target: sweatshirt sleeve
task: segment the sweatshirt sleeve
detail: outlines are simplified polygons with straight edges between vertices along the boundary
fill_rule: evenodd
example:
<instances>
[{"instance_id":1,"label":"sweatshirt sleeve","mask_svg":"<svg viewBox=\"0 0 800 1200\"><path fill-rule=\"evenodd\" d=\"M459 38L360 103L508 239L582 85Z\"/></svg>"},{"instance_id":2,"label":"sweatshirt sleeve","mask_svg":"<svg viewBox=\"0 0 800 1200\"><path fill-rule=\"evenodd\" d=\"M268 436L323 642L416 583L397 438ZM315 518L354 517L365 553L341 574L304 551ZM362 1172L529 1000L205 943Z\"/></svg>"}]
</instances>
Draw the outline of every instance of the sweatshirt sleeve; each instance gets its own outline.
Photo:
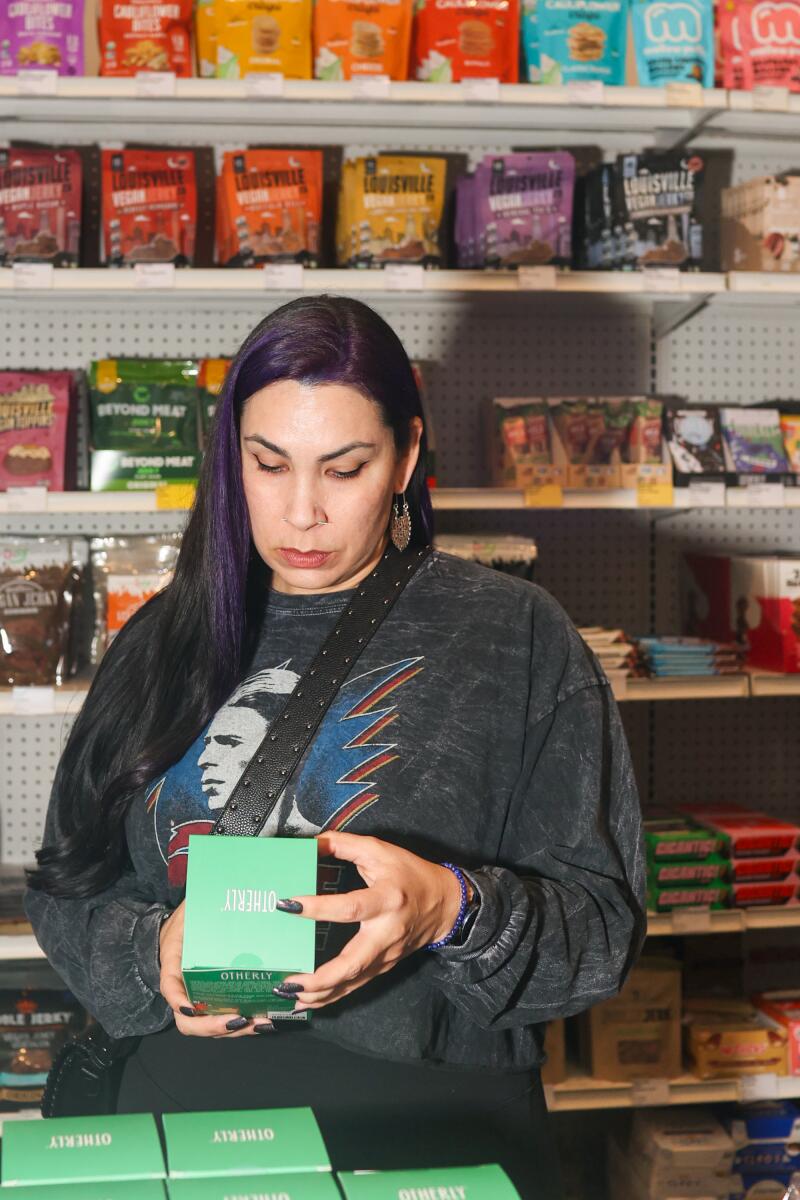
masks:
<instances>
[{"instance_id":1,"label":"sweatshirt sleeve","mask_svg":"<svg viewBox=\"0 0 800 1200\"><path fill-rule=\"evenodd\" d=\"M464 945L448 947L437 953L437 982L448 999L481 1028L498 1030L545 1022L579 1012L618 992L641 947L646 928L644 909L644 869L639 802L628 749L616 703L600 668L564 617L564 627L554 641L566 646L550 709L538 712L535 698L530 701L520 770L511 797L497 861L469 872L482 900L478 916Z\"/></svg>"},{"instance_id":2,"label":"sweatshirt sleeve","mask_svg":"<svg viewBox=\"0 0 800 1200\"><path fill-rule=\"evenodd\" d=\"M160 993L159 934L162 921L172 909L145 896L134 872L128 870L109 888L87 899L59 898L29 887L25 895L25 910L38 941L51 965L86 1009L111 1036L119 1037L151 1033L166 1027L173 1015ZM59 837L56 814L57 779L51 796L43 841L47 845Z\"/></svg>"}]
</instances>

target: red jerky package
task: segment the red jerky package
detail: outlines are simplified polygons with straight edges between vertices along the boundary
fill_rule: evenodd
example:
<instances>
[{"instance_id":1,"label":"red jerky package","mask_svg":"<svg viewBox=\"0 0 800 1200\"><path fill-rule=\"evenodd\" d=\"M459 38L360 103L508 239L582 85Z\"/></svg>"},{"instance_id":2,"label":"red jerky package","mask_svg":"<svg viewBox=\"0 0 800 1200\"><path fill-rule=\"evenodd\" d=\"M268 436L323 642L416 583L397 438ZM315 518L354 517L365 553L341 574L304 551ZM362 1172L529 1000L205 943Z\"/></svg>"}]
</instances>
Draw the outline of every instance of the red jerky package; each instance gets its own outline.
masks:
<instances>
[{"instance_id":1,"label":"red jerky package","mask_svg":"<svg viewBox=\"0 0 800 1200\"><path fill-rule=\"evenodd\" d=\"M198 186L195 154L190 150L134 149L102 150L102 258L111 267L131 266L137 263L173 263L177 266L197 266Z\"/></svg>"},{"instance_id":2,"label":"red jerky package","mask_svg":"<svg viewBox=\"0 0 800 1200\"><path fill-rule=\"evenodd\" d=\"M783 86L794 92L800 92L800 0L735 0L739 21L739 32L742 50L742 87L749 90L758 86Z\"/></svg>"},{"instance_id":3,"label":"red jerky package","mask_svg":"<svg viewBox=\"0 0 800 1200\"><path fill-rule=\"evenodd\" d=\"M80 252L83 172L81 156L74 150L12 149L0 149L0 264L9 265L15 262L46 262L61 267L78 265Z\"/></svg>"},{"instance_id":4,"label":"red jerky package","mask_svg":"<svg viewBox=\"0 0 800 1200\"><path fill-rule=\"evenodd\" d=\"M142 71L173 72L180 77L191 77L192 61L190 30L193 4L190 0L100 0L99 32L101 60L100 76L134 76Z\"/></svg>"}]
</instances>

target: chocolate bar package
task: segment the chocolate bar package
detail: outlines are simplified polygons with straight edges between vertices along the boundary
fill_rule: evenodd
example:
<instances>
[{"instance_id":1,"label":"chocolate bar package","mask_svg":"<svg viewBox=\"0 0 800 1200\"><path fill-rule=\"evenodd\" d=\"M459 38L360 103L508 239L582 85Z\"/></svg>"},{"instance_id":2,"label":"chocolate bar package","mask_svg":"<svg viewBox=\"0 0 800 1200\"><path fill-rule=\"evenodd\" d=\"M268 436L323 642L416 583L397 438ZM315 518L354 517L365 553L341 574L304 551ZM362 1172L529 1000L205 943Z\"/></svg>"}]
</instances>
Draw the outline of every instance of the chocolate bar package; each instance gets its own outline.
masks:
<instances>
[{"instance_id":1,"label":"chocolate bar package","mask_svg":"<svg viewBox=\"0 0 800 1200\"><path fill-rule=\"evenodd\" d=\"M714 882L664 886L650 885L647 890L647 910L654 913L667 913L682 909L707 908L711 910L719 910L727 907L731 904L732 886L726 882L718 880Z\"/></svg>"},{"instance_id":2,"label":"chocolate bar package","mask_svg":"<svg viewBox=\"0 0 800 1200\"><path fill-rule=\"evenodd\" d=\"M784 1029L775 1027L746 1000L690 997L685 1000L684 1018L687 1052L691 1060L693 1073L702 1079L719 1078L735 1078L747 1075L770 1073L782 1076L788 1074L788 1035Z\"/></svg>"},{"instance_id":3,"label":"chocolate bar package","mask_svg":"<svg viewBox=\"0 0 800 1200\"><path fill-rule=\"evenodd\" d=\"M197 384L199 365L197 360L106 359L93 362L90 369L92 424L92 445L95 450L139 450L143 453L195 454L198 450L198 411L199 395Z\"/></svg>"},{"instance_id":4,"label":"chocolate bar package","mask_svg":"<svg viewBox=\"0 0 800 1200\"><path fill-rule=\"evenodd\" d=\"M703 862L723 852L727 844L723 834L694 823L678 815L660 815L652 818L646 814L644 822L644 835L648 864Z\"/></svg>"},{"instance_id":5,"label":"chocolate bar package","mask_svg":"<svg viewBox=\"0 0 800 1200\"><path fill-rule=\"evenodd\" d=\"M720 410L715 406L680 406L669 404L665 411L665 422L667 442L676 475L676 483L681 484L681 476L715 476L722 480L725 472L725 463L720 422Z\"/></svg>"},{"instance_id":6,"label":"chocolate bar package","mask_svg":"<svg viewBox=\"0 0 800 1200\"><path fill-rule=\"evenodd\" d=\"M639 154L622 155L617 159L615 205L617 218L622 226L622 265L630 267L674 267L684 270L700 270L704 260L704 158L701 154L678 151L663 153L646 151Z\"/></svg>"},{"instance_id":7,"label":"chocolate bar package","mask_svg":"<svg viewBox=\"0 0 800 1200\"><path fill-rule=\"evenodd\" d=\"M693 861L668 862L648 864L648 882L655 888L684 890L697 885L713 885L726 880L730 872L730 861L719 855L711 855L704 859Z\"/></svg>"}]
</instances>

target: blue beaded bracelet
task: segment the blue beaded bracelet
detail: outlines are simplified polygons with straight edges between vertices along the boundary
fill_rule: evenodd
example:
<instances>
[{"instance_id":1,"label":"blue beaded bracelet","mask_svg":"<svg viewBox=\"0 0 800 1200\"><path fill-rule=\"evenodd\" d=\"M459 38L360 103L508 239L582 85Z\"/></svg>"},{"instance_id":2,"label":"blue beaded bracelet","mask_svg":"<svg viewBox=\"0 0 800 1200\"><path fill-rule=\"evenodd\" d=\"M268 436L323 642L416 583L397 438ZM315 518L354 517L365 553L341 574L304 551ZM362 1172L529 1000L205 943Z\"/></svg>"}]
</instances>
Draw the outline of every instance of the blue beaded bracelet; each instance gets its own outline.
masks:
<instances>
[{"instance_id":1,"label":"blue beaded bracelet","mask_svg":"<svg viewBox=\"0 0 800 1200\"><path fill-rule=\"evenodd\" d=\"M461 891L461 901L458 913L453 926L449 933L441 940L427 944L424 948L429 951L433 951L443 948L453 941L463 924L468 906L468 891L466 877L459 867L449 862L442 862L441 866L453 872L459 883Z\"/></svg>"}]
</instances>

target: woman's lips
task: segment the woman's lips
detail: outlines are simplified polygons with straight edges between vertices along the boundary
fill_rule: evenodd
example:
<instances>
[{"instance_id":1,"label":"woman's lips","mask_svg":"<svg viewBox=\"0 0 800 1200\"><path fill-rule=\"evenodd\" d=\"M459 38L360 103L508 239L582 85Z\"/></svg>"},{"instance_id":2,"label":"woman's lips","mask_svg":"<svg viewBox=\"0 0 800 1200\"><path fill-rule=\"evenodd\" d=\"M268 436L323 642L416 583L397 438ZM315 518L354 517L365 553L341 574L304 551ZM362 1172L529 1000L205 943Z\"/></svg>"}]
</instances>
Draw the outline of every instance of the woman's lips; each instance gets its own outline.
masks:
<instances>
[{"instance_id":1,"label":"woman's lips","mask_svg":"<svg viewBox=\"0 0 800 1200\"><path fill-rule=\"evenodd\" d=\"M309 569L321 568L330 556L330 552L315 551L303 552L290 548L279 548L279 552L287 564L293 567Z\"/></svg>"}]
</instances>

